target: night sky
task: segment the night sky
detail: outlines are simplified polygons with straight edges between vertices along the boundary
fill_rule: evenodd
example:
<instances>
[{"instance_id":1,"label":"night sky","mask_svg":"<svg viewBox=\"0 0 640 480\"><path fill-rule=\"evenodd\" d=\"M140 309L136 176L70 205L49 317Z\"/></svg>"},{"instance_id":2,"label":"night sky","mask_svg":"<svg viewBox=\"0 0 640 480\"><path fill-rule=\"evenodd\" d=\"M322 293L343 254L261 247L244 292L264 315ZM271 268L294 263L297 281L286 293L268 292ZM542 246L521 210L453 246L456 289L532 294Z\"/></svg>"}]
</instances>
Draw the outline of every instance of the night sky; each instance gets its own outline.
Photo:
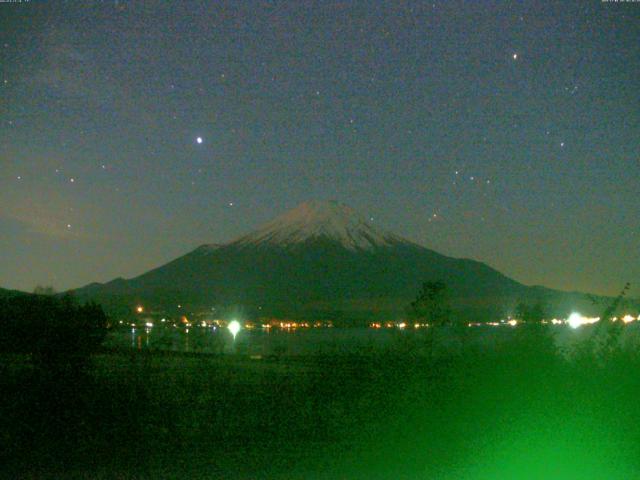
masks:
<instances>
[{"instance_id":1,"label":"night sky","mask_svg":"<svg viewBox=\"0 0 640 480\"><path fill-rule=\"evenodd\" d=\"M314 199L335 199L350 205L396 233L445 254L481 260L523 283L613 295L629 280L633 296L640 292L640 3L581 2L387 2L100 2L0 3L0 287L32 290L37 283L61 289L143 273L204 243L226 242L304 201Z\"/></svg>"}]
</instances>

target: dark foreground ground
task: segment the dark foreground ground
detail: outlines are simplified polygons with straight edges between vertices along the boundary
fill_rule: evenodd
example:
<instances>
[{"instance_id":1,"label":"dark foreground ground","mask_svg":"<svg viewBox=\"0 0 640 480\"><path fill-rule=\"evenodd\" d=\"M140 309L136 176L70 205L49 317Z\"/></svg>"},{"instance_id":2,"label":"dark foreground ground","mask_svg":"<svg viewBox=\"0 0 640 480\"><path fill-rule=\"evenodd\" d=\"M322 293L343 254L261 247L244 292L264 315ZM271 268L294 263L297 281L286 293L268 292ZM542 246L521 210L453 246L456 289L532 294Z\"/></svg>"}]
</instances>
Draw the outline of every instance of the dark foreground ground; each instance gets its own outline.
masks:
<instances>
[{"instance_id":1,"label":"dark foreground ground","mask_svg":"<svg viewBox=\"0 0 640 480\"><path fill-rule=\"evenodd\" d=\"M276 360L177 354L110 352L94 355L84 373L32 366L27 356L3 355L0 382L0 468L3 478L154 479L175 478L216 479L640 479L640 353L633 347L605 353L592 351L558 352L543 332L524 332L516 338L489 350L465 345L446 353L430 354L428 338L418 336L400 341L390 352L343 356L317 356Z\"/></svg>"}]
</instances>

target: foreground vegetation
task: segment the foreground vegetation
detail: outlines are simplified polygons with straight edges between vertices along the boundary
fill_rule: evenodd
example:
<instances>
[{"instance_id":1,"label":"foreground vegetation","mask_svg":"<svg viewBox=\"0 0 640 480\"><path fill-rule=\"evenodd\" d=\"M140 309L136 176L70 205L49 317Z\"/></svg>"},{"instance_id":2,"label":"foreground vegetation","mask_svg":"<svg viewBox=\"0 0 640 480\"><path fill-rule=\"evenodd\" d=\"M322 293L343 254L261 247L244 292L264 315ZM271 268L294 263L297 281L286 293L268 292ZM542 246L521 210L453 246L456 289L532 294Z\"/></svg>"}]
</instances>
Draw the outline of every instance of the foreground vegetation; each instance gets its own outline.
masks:
<instances>
[{"instance_id":1,"label":"foreground vegetation","mask_svg":"<svg viewBox=\"0 0 640 480\"><path fill-rule=\"evenodd\" d=\"M633 478L640 469L640 404L640 355L634 347L602 349L602 342L589 342L570 352L558 352L546 329L531 326L491 350L471 346L459 332L457 348L438 352L433 332L401 336L390 351L363 355L303 357L269 362L239 357L133 352L104 352L93 355L86 369L51 370L25 352L4 353L2 360L0 410L0 464L6 478L216 478L477 479L482 478L539 479Z\"/></svg>"}]
</instances>

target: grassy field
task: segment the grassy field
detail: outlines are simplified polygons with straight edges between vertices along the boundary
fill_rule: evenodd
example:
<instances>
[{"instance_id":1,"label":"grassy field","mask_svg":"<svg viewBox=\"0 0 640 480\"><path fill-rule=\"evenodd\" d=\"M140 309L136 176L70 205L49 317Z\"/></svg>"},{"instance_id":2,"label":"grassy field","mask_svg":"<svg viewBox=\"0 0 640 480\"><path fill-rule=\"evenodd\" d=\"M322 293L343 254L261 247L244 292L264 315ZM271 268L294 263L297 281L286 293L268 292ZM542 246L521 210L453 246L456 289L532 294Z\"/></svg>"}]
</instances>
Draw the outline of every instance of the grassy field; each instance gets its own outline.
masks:
<instances>
[{"instance_id":1,"label":"grassy field","mask_svg":"<svg viewBox=\"0 0 640 480\"><path fill-rule=\"evenodd\" d=\"M640 405L640 356L633 347L599 356L587 350L567 356L559 354L545 335L526 333L490 350L463 345L456 353L425 355L424 338L397 345L390 351L364 355L311 356L278 360L252 360L244 357L124 352L97 354L84 374L33 368L26 357L5 355L2 360L0 462L5 478L128 478L427 479L639 478L640 466Z\"/></svg>"}]
</instances>

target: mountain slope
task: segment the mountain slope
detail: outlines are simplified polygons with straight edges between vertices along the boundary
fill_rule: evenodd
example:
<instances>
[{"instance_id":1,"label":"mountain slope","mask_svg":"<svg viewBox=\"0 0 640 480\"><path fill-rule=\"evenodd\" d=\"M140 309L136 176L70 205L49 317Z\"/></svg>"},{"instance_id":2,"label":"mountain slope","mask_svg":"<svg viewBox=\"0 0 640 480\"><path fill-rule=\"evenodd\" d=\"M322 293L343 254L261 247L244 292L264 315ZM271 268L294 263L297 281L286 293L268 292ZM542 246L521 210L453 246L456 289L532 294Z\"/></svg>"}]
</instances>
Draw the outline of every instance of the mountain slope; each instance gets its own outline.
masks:
<instances>
[{"instance_id":1,"label":"mountain slope","mask_svg":"<svg viewBox=\"0 0 640 480\"><path fill-rule=\"evenodd\" d=\"M130 280L118 279L105 284L93 284L75 292L81 297L100 301L107 305L125 305L129 308L138 301L170 310L179 304L189 306L193 309L239 305L252 314L314 318L333 316L354 318L391 317L401 315L405 305L414 298L423 282L429 280L443 280L448 284L457 314L473 320L508 314L518 300L533 295L551 298L559 294L550 290L527 287L476 261L448 257L373 226L349 207L335 202L308 202L238 239L224 245L205 245L169 263Z\"/></svg>"},{"instance_id":2,"label":"mountain slope","mask_svg":"<svg viewBox=\"0 0 640 480\"><path fill-rule=\"evenodd\" d=\"M271 245L285 247L322 239L334 241L349 250L369 250L379 247L385 247L409 242L373 226L349 206L335 202L319 202L315 201L304 203L290 211L278 217L261 228L236 240L233 244L239 246Z\"/></svg>"},{"instance_id":3,"label":"mountain slope","mask_svg":"<svg viewBox=\"0 0 640 480\"><path fill-rule=\"evenodd\" d=\"M0 288L0 299L11 298L19 296L22 296L31 295L28 293L16 290L11 290Z\"/></svg>"}]
</instances>

